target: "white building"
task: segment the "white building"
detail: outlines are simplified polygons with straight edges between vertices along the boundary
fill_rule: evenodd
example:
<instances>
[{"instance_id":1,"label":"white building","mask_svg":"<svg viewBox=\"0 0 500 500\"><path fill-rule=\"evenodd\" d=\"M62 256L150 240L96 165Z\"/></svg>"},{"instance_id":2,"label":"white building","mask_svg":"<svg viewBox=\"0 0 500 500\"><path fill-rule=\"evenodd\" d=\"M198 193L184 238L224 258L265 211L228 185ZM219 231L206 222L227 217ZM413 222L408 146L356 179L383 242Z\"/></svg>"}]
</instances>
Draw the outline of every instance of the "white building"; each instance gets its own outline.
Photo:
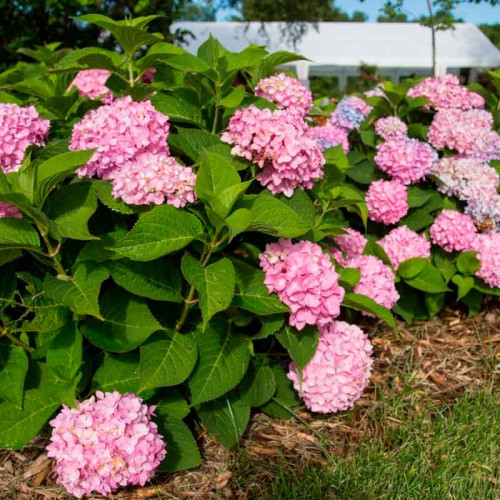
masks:
<instances>
[{"instance_id":1,"label":"white building","mask_svg":"<svg viewBox=\"0 0 500 500\"><path fill-rule=\"evenodd\" d=\"M195 39L187 42L184 46L194 54L198 47L211 33L226 47L232 51L240 51L250 44L265 45L269 51L287 50L296 52L307 57L310 61L296 62L295 68L300 79L306 81L312 76L338 76L340 89L344 90L349 76L358 76L360 64L376 65L379 69L379 74L388 77L394 82L399 82L401 77L416 74L425 76L432 73L431 30L416 23L318 23L317 30L311 27L295 48L286 42L280 34L280 23L265 23L266 37L259 30L261 23L215 22L184 22L174 24L173 28L187 29L195 35ZM468 72L471 80L475 79L478 69L500 67L500 52L475 24L458 23L453 30L437 32L437 74Z\"/></svg>"}]
</instances>

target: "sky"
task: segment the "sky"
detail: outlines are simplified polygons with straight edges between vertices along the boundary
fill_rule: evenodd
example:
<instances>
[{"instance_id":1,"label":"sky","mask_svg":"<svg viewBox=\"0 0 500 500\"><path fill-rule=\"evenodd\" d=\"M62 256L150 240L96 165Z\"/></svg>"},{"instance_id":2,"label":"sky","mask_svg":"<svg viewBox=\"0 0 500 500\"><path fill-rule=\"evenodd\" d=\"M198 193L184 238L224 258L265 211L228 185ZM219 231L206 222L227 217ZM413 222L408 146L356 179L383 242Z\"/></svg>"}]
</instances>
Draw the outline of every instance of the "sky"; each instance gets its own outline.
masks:
<instances>
[{"instance_id":1,"label":"sky","mask_svg":"<svg viewBox=\"0 0 500 500\"><path fill-rule=\"evenodd\" d=\"M495 6L491 6L487 1L477 5L465 2L455 9L455 15L466 22L480 24L491 24L500 23L500 2ZM366 0L362 3L358 0L336 0L336 5L345 11L351 13L356 10L364 11L369 17L369 21L376 21L380 7L384 4L384 0ZM414 17L417 18L422 14L427 14L426 7L426 0L405 0L405 10L410 19ZM227 20L234 12L230 10L226 10L218 13L217 20L222 21Z\"/></svg>"}]
</instances>

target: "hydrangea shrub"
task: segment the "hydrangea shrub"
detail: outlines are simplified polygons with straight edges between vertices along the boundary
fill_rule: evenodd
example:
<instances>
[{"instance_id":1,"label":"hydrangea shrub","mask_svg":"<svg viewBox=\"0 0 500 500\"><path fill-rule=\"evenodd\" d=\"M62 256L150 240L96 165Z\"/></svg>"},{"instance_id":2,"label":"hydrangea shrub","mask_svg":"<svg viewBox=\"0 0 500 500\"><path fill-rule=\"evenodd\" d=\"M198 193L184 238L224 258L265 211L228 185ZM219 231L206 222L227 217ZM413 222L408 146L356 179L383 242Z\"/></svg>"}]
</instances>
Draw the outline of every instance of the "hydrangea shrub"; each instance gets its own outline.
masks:
<instances>
[{"instance_id":1,"label":"hydrangea shrub","mask_svg":"<svg viewBox=\"0 0 500 500\"><path fill-rule=\"evenodd\" d=\"M378 257L362 255L370 243L358 230L348 228L350 216L357 218L357 228L367 221L366 202L359 192L344 183L350 134L356 134L372 107L359 98L350 98L331 119L313 103L310 91L298 81L275 68L301 57L287 52L272 53L253 45L235 54L211 37L203 43L196 56L146 30L154 16L117 22L96 14L80 18L110 32L122 50L115 52L92 47L68 50L54 44L29 52L37 62L23 62L0 75L0 448L19 449L40 433L51 441L46 450L55 462L55 479L76 497L94 493L106 495L125 485L143 485L158 471L174 471L198 466L203 459L196 438L204 427L229 449L239 442L255 409L280 417L290 417L301 400L313 411L332 412L352 408L370 379L373 349L367 336L355 323L362 313L396 326L389 310L397 299L395 272Z\"/></svg>"}]
</instances>

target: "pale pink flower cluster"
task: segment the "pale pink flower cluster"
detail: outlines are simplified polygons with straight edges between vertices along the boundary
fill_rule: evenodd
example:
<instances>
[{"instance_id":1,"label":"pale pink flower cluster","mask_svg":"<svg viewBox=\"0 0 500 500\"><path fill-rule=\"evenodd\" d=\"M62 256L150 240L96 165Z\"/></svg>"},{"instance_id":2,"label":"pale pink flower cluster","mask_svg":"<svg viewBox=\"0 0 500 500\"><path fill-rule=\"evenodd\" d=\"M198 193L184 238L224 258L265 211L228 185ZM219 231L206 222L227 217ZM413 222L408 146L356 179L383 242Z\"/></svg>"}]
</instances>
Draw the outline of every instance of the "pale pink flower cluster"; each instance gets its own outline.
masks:
<instances>
[{"instance_id":1,"label":"pale pink flower cluster","mask_svg":"<svg viewBox=\"0 0 500 500\"><path fill-rule=\"evenodd\" d=\"M484 199L489 199L496 195L500 182L499 176L495 169L489 166L486 162L473 158L468 158L457 156L443 158L433 165L431 174L438 178L439 182L438 190L450 196L455 196L461 200L466 201L483 198Z\"/></svg>"},{"instance_id":2,"label":"pale pink flower cluster","mask_svg":"<svg viewBox=\"0 0 500 500\"><path fill-rule=\"evenodd\" d=\"M270 293L277 293L280 300L289 307L291 312L289 322L293 326L300 330L307 325L323 325L329 322L340 314L340 308L344 295L344 290L338 283L338 276L328 254L324 253L319 245L306 241L293 244L291 240L281 239L276 243L268 244L260 257L260 264L266 274L264 282Z\"/></svg>"},{"instance_id":3,"label":"pale pink flower cluster","mask_svg":"<svg viewBox=\"0 0 500 500\"><path fill-rule=\"evenodd\" d=\"M408 127L402 120L397 117L390 116L388 117L383 117L377 120L375 124L375 132L385 140L388 140L392 138L403 138L407 136Z\"/></svg>"},{"instance_id":4,"label":"pale pink flower cluster","mask_svg":"<svg viewBox=\"0 0 500 500\"><path fill-rule=\"evenodd\" d=\"M477 158L484 161L500 159L500 135L490 129L494 119L489 112L482 110L473 110L465 111L450 109L439 111L434 117L427 134L429 142L436 148L446 148L457 151L463 156Z\"/></svg>"},{"instance_id":5,"label":"pale pink flower cluster","mask_svg":"<svg viewBox=\"0 0 500 500\"><path fill-rule=\"evenodd\" d=\"M173 157L148 153L144 153L139 157L124 164L119 170L114 173L112 194L116 198L120 197L126 204L144 205L153 203L159 205L165 202L178 208L194 202L196 198L194 187L196 180L196 176L190 167L181 166Z\"/></svg>"},{"instance_id":6,"label":"pale pink flower cluster","mask_svg":"<svg viewBox=\"0 0 500 500\"><path fill-rule=\"evenodd\" d=\"M327 123L326 125L309 128L308 132L310 137L316 140L321 150L341 145L345 153L348 153L350 149L349 138L349 131L345 128Z\"/></svg>"},{"instance_id":7,"label":"pale pink flower cluster","mask_svg":"<svg viewBox=\"0 0 500 500\"><path fill-rule=\"evenodd\" d=\"M54 470L59 484L63 485L68 492L78 498L95 492L106 496L120 487L128 485L144 485L153 475L155 470L166 455L165 445L157 430L156 424L151 421L155 407L144 405L142 399L130 393L122 395L118 392L104 393L98 391L95 396L77 404L77 408L63 407L60 413L50 423L53 428L51 442L47 447L48 456L55 459Z\"/></svg>"},{"instance_id":8,"label":"pale pink flower cluster","mask_svg":"<svg viewBox=\"0 0 500 500\"><path fill-rule=\"evenodd\" d=\"M500 231L500 194L495 194L492 196L469 200L465 210L466 215L471 216L479 230L486 231Z\"/></svg>"},{"instance_id":9,"label":"pale pink flower cluster","mask_svg":"<svg viewBox=\"0 0 500 500\"><path fill-rule=\"evenodd\" d=\"M283 109L296 114L302 118L311 110L313 102L312 99L312 94L307 87L294 78L290 77L283 73L260 80L255 89L254 94L276 104L279 109Z\"/></svg>"},{"instance_id":10,"label":"pale pink flower cluster","mask_svg":"<svg viewBox=\"0 0 500 500\"><path fill-rule=\"evenodd\" d=\"M367 336L359 327L340 321L335 321L319 327L320 335L316 353L300 374L294 362L290 363L288 377L293 383L295 388L307 406L312 411L322 413L332 413L352 408L354 404L361 396L370 379L373 362L372 355L373 348Z\"/></svg>"},{"instance_id":11,"label":"pale pink flower cluster","mask_svg":"<svg viewBox=\"0 0 500 500\"><path fill-rule=\"evenodd\" d=\"M386 97L384 90L384 87L382 83L378 83L377 86L370 90L364 92L365 97Z\"/></svg>"},{"instance_id":12,"label":"pale pink flower cluster","mask_svg":"<svg viewBox=\"0 0 500 500\"><path fill-rule=\"evenodd\" d=\"M409 212L407 189L406 186L398 180L379 180L371 183L365 198L370 219L387 225L396 223Z\"/></svg>"},{"instance_id":13,"label":"pale pink flower cluster","mask_svg":"<svg viewBox=\"0 0 500 500\"><path fill-rule=\"evenodd\" d=\"M105 84L111 73L107 70L95 69L83 70L78 73L71 84L69 88L76 87L81 97L86 96L93 99L111 94L111 91Z\"/></svg>"},{"instance_id":14,"label":"pale pink flower cluster","mask_svg":"<svg viewBox=\"0 0 500 500\"><path fill-rule=\"evenodd\" d=\"M442 109L455 109L468 110L474 108L483 108L485 104L484 100L479 94L472 92L461 85L459 80L455 75L448 74L443 76L427 78L413 87L408 91L407 95L412 98L423 97L427 98L435 108ZM426 106L427 110L430 107Z\"/></svg>"},{"instance_id":15,"label":"pale pink flower cluster","mask_svg":"<svg viewBox=\"0 0 500 500\"><path fill-rule=\"evenodd\" d=\"M50 121L40 118L34 106L21 107L16 104L10 104L0 103L0 167L5 173L18 171L22 164L26 149L31 145L44 146L50 126Z\"/></svg>"},{"instance_id":16,"label":"pale pink flower cluster","mask_svg":"<svg viewBox=\"0 0 500 500\"><path fill-rule=\"evenodd\" d=\"M376 155L374 159L376 164L382 171L399 180L404 184L409 184L417 182L426 176L431 170L433 165L438 159L437 154L429 144L412 138L401 138L397 137L389 140L378 145Z\"/></svg>"},{"instance_id":17,"label":"pale pink flower cluster","mask_svg":"<svg viewBox=\"0 0 500 500\"><path fill-rule=\"evenodd\" d=\"M22 214L16 206L6 202L2 201L0 201L0 219L5 218L22 218Z\"/></svg>"},{"instance_id":18,"label":"pale pink flower cluster","mask_svg":"<svg viewBox=\"0 0 500 500\"><path fill-rule=\"evenodd\" d=\"M430 243L424 235L420 235L414 231L410 230L407 226L401 226L391 230L388 234L377 242L383 249L387 255L394 269L398 268L401 262L413 258L426 258L430 257L430 251L431 247Z\"/></svg>"},{"instance_id":19,"label":"pale pink flower cluster","mask_svg":"<svg viewBox=\"0 0 500 500\"><path fill-rule=\"evenodd\" d=\"M491 287L500 287L500 232L487 232L489 233L478 234L475 239L473 249L478 252L477 256L480 263L480 268L476 273L476 275Z\"/></svg>"},{"instance_id":20,"label":"pale pink flower cluster","mask_svg":"<svg viewBox=\"0 0 500 500\"><path fill-rule=\"evenodd\" d=\"M442 248L447 252L458 251L467 251L471 250L477 231L473 221L469 216L453 210L443 210L436 218L430 229L430 235L433 242Z\"/></svg>"},{"instance_id":21,"label":"pale pink flower cluster","mask_svg":"<svg viewBox=\"0 0 500 500\"><path fill-rule=\"evenodd\" d=\"M395 277L393 271L378 258L370 255L360 255L348 261L346 267L360 269L360 279L353 289L355 293L367 296L379 304L389 309L395 306L399 299L399 295L396 289L395 282Z\"/></svg>"},{"instance_id":22,"label":"pale pink flower cluster","mask_svg":"<svg viewBox=\"0 0 500 500\"><path fill-rule=\"evenodd\" d=\"M111 179L122 166L138 159L139 155L146 153L160 154L167 155L169 150L166 142L169 132L168 118L153 107L150 101L133 102L130 96L126 96L91 111L79 122L74 125L70 145L71 150L97 149L89 162L78 170L78 175L88 177L97 176L106 179Z\"/></svg>"},{"instance_id":23,"label":"pale pink flower cluster","mask_svg":"<svg viewBox=\"0 0 500 500\"><path fill-rule=\"evenodd\" d=\"M358 129L370 112L372 107L365 102L364 100L354 96L349 96L341 99L330 118L330 122L335 125L351 130Z\"/></svg>"},{"instance_id":24,"label":"pale pink flower cluster","mask_svg":"<svg viewBox=\"0 0 500 500\"><path fill-rule=\"evenodd\" d=\"M339 248L329 247L329 250L335 260L342 266L346 266L349 259L352 259L362 254L367 244L367 239L359 232L350 228L345 228L345 234L335 236L333 239Z\"/></svg>"},{"instance_id":25,"label":"pale pink flower cluster","mask_svg":"<svg viewBox=\"0 0 500 500\"><path fill-rule=\"evenodd\" d=\"M307 124L303 120L292 113L282 110L259 109L253 105L247 108L237 110L229 121L228 130L222 134L221 140L233 146L232 154L246 158L256 164L263 170L256 176L260 183L265 186L274 194L282 193L290 198L296 188L309 189L313 187L314 181L323 177L322 168L325 161L317 142L309 136Z\"/></svg>"}]
</instances>

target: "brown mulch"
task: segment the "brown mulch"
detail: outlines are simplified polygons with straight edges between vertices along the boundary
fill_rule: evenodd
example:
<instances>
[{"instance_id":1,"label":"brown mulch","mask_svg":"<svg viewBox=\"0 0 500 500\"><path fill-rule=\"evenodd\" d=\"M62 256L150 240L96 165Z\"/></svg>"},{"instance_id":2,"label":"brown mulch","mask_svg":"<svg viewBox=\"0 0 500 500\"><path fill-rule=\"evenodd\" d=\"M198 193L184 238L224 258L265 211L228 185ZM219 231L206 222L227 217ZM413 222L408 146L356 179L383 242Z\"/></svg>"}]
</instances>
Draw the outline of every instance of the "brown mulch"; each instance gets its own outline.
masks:
<instances>
[{"instance_id":1,"label":"brown mulch","mask_svg":"<svg viewBox=\"0 0 500 500\"><path fill-rule=\"evenodd\" d=\"M486 309L474 318L468 319L463 311L448 308L437 319L412 325L398 324L398 331L394 332L380 324L366 323L364 331L372 331L370 336L375 347L375 365L371 384L353 411L325 418L299 409L296 418L289 420L271 418L261 413L255 413L238 451L228 452L212 438L203 433L198 437L205 463L195 470L157 476L154 485L121 492L109 498L120 499L237 499L260 498L264 483L273 479L272 463L291 463L326 464L329 456L348 456L360 440L369 438L378 425L393 425L401 422L396 417L384 413L384 399L391 394L400 396L401 411L418 412L420 401L440 406L451 404L466 392L476 391L496 381L500 375L500 314L497 300L491 298ZM51 462L44 453L45 440L38 438L20 451L0 452L0 500L37 500L70 498L52 481ZM251 470L255 464L259 465L257 475ZM239 480L243 474L248 476L245 481Z\"/></svg>"}]
</instances>

